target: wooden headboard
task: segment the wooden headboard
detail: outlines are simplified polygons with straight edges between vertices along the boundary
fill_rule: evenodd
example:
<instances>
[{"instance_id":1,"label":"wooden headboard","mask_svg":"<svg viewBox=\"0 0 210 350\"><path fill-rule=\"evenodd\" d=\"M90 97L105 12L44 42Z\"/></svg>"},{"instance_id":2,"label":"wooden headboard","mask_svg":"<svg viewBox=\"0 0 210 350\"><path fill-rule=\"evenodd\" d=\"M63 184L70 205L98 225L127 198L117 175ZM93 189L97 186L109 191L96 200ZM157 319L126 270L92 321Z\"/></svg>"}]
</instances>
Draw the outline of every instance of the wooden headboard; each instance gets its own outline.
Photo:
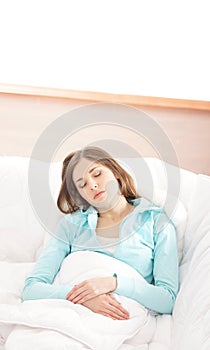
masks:
<instances>
[{"instance_id":1,"label":"wooden headboard","mask_svg":"<svg viewBox=\"0 0 210 350\"><path fill-rule=\"evenodd\" d=\"M198 173L202 173L210 175L210 102L182 100L153 97L119 95L88 92L79 92L67 90L47 89L41 88L10 86L0 85L0 110L1 132L1 155L11 155L30 156L34 146L41 133L58 117L71 110L87 104L103 102L104 103L116 103L134 107L146 113L157 122L167 135L175 150L179 163L180 167ZM93 128L86 133L81 131L81 134L73 135L69 144L64 147L63 152L65 153L84 146L84 142L89 143L96 137L96 132ZM147 145L142 145L144 150L142 156L156 156L154 150ZM130 134L130 141L135 148L139 147L139 141ZM97 135L98 138L103 137L105 131L109 134L109 130L104 129L101 134ZM59 159L63 156L58 152L57 156Z\"/></svg>"}]
</instances>

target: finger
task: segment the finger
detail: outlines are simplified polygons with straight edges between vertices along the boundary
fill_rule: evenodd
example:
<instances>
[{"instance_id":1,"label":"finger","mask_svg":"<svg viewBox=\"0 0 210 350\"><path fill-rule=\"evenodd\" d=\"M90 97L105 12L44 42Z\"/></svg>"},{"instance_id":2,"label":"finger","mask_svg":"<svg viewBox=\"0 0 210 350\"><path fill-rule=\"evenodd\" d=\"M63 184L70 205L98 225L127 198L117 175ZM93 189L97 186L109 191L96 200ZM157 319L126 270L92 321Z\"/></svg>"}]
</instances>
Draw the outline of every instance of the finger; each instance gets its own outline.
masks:
<instances>
[{"instance_id":1,"label":"finger","mask_svg":"<svg viewBox=\"0 0 210 350\"><path fill-rule=\"evenodd\" d=\"M125 313L124 310L118 309L120 308L116 308L115 306L109 304L108 307L109 310L116 315L122 318L127 319L129 318L129 315L127 311Z\"/></svg>"},{"instance_id":2,"label":"finger","mask_svg":"<svg viewBox=\"0 0 210 350\"><path fill-rule=\"evenodd\" d=\"M121 303L120 305L117 303L115 303L115 300L110 300L110 306L112 307L120 313L118 314L125 316L125 317L129 317L129 312L123 307L122 307Z\"/></svg>"},{"instance_id":3,"label":"finger","mask_svg":"<svg viewBox=\"0 0 210 350\"><path fill-rule=\"evenodd\" d=\"M100 295L100 293L98 289L93 290L85 289L86 290L82 290L81 289L80 294L78 290L78 294L74 294L74 292L70 297L71 301L75 303L78 302L84 302L99 295Z\"/></svg>"},{"instance_id":4,"label":"finger","mask_svg":"<svg viewBox=\"0 0 210 350\"><path fill-rule=\"evenodd\" d=\"M110 303L114 306L118 308L119 308L125 312L129 314L129 313L122 305L118 300L116 300L114 296L110 294L109 293L109 297L113 300L110 300Z\"/></svg>"},{"instance_id":5,"label":"finger","mask_svg":"<svg viewBox=\"0 0 210 350\"><path fill-rule=\"evenodd\" d=\"M111 304L116 306L117 307L123 308L125 310L122 305L119 301L115 299L116 298L111 295L109 295L110 301Z\"/></svg>"},{"instance_id":6,"label":"finger","mask_svg":"<svg viewBox=\"0 0 210 350\"><path fill-rule=\"evenodd\" d=\"M68 296L69 296L71 300L75 299L76 298L83 293L88 293L92 293L92 297L99 295L99 291L95 288L89 284L88 284L85 282L84 281L81 285L77 285L79 286L73 288ZM83 294L84 295L86 294Z\"/></svg>"},{"instance_id":7,"label":"finger","mask_svg":"<svg viewBox=\"0 0 210 350\"><path fill-rule=\"evenodd\" d=\"M74 296L74 294L73 293L71 297L70 295L70 300L75 303L82 303L95 297L101 295L99 294L103 294L99 292L101 291L97 289L91 290L84 289L86 290L83 291L81 290L80 294Z\"/></svg>"},{"instance_id":8,"label":"finger","mask_svg":"<svg viewBox=\"0 0 210 350\"><path fill-rule=\"evenodd\" d=\"M86 290L75 296L73 295L75 294L68 294L66 298L67 299L72 302L75 303L79 303L81 304L99 295L100 295L99 290L92 291L88 290Z\"/></svg>"},{"instance_id":9,"label":"finger","mask_svg":"<svg viewBox=\"0 0 210 350\"><path fill-rule=\"evenodd\" d=\"M114 312L114 317L118 317L120 319L129 319L129 315L128 311L123 308L119 307L119 305L116 306L112 304L116 303L115 302L115 300L110 299L112 298L107 298L106 303L105 302L106 307L112 314L112 316Z\"/></svg>"},{"instance_id":10,"label":"finger","mask_svg":"<svg viewBox=\"0 0 210 350\"><path fill-rule=\"evenodd\" d=\"M74 286L68 294L69 298L71 295L74 296L72 295L76 296L77 295L79 291L84 290L84 289L85 288L81 289L81 286L77 285L75 286Z\"/></svg>"},{"instance_id":11,"label":"finger","mask_svg":"<svg viewBox=\"0 0 210 350\"><path fill-rule=\"evenodd\" d=\"M66 295L66 300L67 298L70 302L72 298L72 291L70 292Z\"/></svg>"},{"instance_id":12,"label":"finger","mask_svg":"<svg viewBox=\"0 0 210 350\"><path fill-rule=\"evenodd\" d=\"M73 290L73 289L67 294L69 295L67 295L70 300L74 300L73 299L78 297L80 295L86 291L88 291L83 288L79 288L81 289Z\"/></svg>"},{"instance_id":13,"label":"finger","mask_svg":"<svg viewBox=\"0 0 210 350\"><path fill-rule=\"evenodd\" d=\"M73 287L71 291L66 295L66 298L72 298L70 297L74 294L72 293L75 293L75 287Z\"/></svg>"},{"instance_id":14,"label":"finger","mask_svg":"<svg viewBox=\"0 0 210 350\"><path fill-rule=\"evenodd\" d=\"M111 310L110 311L109 306L106 311L103 312L107 315L105 316L107 316L112 318L116 320L125 320L128 318L124 316L118 314L117 310L115 311L116 310Z\"/></svg>"},{"instance_id":15,"label":"finger","mask_svg":"<svg viewBox=\"0 0 210 350\"><path fill-rule=\"evenodd\" d=\"M102 314L102 315L113 319L114 320L125 320L125 319L117 315L113 312L112 312L109 310L103 309L105 310L98 311L98 313Z\"/></svg>"},{"instance_id":16,"label":"finger","mask_svg":"<svg viewBox=\"0 0 210 350\"><path fill-rule=\"evenodd\" d=\"M77 293L74 295L78 294L77 291L81 290L82 287L84 291L84 288L87 289L86 283L87 285L86 281L84 281L76 285L74 285L74 286L68 294L69 297L72 293L73 296L73 293Z\"/></svg>"},{"instance_id":17,"label":"finger","mask_svg":"<svg viewBox=\"0 0 210 350\"><path fill-rule=\"evenodd\" d=\"M99 312L99 314L104 315L102 316L108 317L114 320L119 320L117 318L112 316L107 313L103 312Z\"/></svg>"},{"instance_id":18,"label":"finger","mask_svg":"<svg viewBox=\"0 0 210 350\"><path fill-rule=\"evenodd\" d=\"M78 297L73 299L72 302L75 303L80 304L84 303L84 302L96 297L95 293L90 293L90 292L79 296Z\"/></svg>"}]
</instances>

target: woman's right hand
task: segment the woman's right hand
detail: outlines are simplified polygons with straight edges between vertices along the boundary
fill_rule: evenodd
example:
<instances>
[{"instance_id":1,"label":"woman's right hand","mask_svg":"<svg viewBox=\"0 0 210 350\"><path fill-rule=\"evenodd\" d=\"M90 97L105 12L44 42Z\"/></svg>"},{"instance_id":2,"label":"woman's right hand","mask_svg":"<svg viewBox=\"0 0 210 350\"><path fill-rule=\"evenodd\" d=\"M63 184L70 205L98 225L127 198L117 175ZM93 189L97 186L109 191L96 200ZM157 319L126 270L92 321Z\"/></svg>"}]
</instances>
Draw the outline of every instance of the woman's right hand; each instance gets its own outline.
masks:
<instances>
[{"instance_id":1,"label":"woman's right hand","mask_svg":"<svg viewBox=\"0 0 210 350\"><path fill-rule=\"evenodd\" d=\"M127 310L122 307L122 306L112 295L108 294L102 294L82 303L82 305L88 308L92 311L113 319L114 320L125 320L129 319L129 314Z\"/></svg>"}]
</instances>

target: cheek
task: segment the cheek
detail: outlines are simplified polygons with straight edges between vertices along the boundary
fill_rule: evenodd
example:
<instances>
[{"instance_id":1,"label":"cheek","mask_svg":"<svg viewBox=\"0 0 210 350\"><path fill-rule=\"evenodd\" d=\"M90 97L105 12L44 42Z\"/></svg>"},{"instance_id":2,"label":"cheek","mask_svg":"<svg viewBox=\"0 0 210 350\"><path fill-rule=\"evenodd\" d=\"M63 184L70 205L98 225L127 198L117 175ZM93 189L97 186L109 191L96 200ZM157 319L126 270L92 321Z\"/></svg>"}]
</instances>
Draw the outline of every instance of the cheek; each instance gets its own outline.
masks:
<instances>
[{"instance_id":1,"label":"cheek","mask_svg":"<svg viewBox=\"0 0 210 350\"><path fill-rule=\"evenodd\" d=\"M80 195L83 199L87 199L88 197L88 193L87 189L83 189L82 191L81 189L79 190L78 191Z\"/></svg>"},{"instance_id":2,"label":"cheek","mask_svg":"<svg viewBox=\"0 0 210 350\"><path fill-rule=\"evenodd\" d=\"M105 186L105 189L108 193L113 194L117 193L119 190L119 185L117 180L113 180L113 179L109 181L108 181Z\"/></svg>"},{"instance_id":3,"label":"cheek","mask_svg":"<svg viewBox=\"0 0 210 350\"><path fill-rule=\"evenodd\" d=\"M81 197L84 198L86 197L85 190L78 189L78 192Z\"/></svg>"}]
</instances>

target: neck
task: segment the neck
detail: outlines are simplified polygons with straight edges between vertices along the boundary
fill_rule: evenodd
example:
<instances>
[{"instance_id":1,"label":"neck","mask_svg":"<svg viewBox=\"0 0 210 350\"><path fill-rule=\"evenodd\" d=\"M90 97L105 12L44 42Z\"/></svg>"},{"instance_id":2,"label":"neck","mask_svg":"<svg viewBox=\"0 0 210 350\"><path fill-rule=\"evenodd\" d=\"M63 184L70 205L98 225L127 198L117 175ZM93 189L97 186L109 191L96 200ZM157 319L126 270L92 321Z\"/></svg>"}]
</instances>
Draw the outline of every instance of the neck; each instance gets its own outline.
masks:
<instances>
[{"instance_id":1,"label":"neck","mask_svg":"<svg viewBox=\"0 0 210 350\"><path fill-rule=\"evenodd\" d=\"M101 219L105 219L111 221L116 222L120 220L130 212L132 208L132 205L128 203L125 197L124 196L120 196L118 201L115 206L111 207L113 208L108 209L105 211L100 209L98 210L99 214L99 216Z\"/></svg>"}]
</instances>

